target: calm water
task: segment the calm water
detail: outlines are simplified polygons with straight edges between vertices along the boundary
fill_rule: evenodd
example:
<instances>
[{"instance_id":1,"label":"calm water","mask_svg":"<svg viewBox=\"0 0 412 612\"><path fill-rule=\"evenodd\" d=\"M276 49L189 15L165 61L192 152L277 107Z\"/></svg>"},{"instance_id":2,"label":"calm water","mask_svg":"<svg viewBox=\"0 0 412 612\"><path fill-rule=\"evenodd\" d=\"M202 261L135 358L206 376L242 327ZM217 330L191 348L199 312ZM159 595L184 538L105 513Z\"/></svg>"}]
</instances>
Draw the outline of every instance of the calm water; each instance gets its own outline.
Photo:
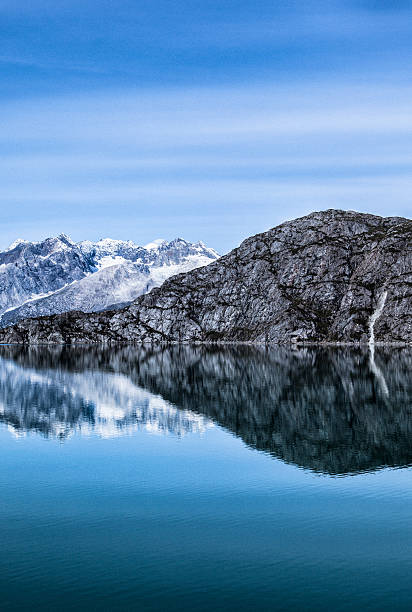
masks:
<instances>
[{"instance_id":1,"label":"calm water","mask_svg":"<svg viewBox=\"0 0 412 612\"><path fill-rule=\"evenodd\" d=\"M0 345L0 609L5 610L387 610L412 610L412 350L344 350L215 349L174 347L169 349L23 348Z\"/></svg>"}]
</instances>

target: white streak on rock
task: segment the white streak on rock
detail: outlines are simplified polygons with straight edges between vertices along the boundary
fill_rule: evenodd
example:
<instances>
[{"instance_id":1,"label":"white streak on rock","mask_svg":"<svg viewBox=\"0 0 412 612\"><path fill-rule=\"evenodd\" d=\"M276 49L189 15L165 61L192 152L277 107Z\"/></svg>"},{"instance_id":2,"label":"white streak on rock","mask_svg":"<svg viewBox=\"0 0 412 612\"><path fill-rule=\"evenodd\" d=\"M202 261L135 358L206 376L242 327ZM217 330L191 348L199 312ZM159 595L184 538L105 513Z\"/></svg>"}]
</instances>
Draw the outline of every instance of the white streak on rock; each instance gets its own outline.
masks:
<instances>
[{"instance_id":1,"label":"white streak on rock","mask_svg":"<svg viewBox=\"0 0 412 612\"><path fill-rule=\"evenodd\" d=\"M374 326L376 322L381 315L385 304L388 292L384 291L379 298L377 306L375 310L372 314L369 321L369 345L374 347L375 341L374 330Z\"/></svg>"}]
</instances>

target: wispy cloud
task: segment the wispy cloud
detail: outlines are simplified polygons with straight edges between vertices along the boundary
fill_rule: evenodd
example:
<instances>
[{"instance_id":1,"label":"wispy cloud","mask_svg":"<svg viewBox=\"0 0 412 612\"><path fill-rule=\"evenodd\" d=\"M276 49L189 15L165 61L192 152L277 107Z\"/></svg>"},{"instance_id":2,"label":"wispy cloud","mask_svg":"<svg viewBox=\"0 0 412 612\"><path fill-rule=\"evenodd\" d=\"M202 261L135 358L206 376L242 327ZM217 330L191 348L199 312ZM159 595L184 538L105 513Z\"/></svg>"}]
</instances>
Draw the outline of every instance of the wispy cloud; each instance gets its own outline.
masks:
<instances>
[{"instance_id":1,"label":"wispy cloud","mask_svg":"<svg viewBox=\"0 0 412 612\"><path fill-rule=\"evenodd\" d=\"M234 245L249 233L259 231L283 220L316 209L332 207L351 208L384 214L410 214L412 191L412 120L408 108L412 88L355 85L333 86L329 82L308 87L193 88L154 92L132 90L108 95L69 96L3 105L3 125L0 135L0 197L8 224L3 242L9 241L11 229L23 215L33 219L33 234L57 226L79 238L85 237L84 222L79 229L78 218L91 225L88 233L103 235L109 218L123 237L131 237L143 242L159 234L167 237L183 227L191 238L203 238L222 251Z\"/></svg>"}]
</instances>

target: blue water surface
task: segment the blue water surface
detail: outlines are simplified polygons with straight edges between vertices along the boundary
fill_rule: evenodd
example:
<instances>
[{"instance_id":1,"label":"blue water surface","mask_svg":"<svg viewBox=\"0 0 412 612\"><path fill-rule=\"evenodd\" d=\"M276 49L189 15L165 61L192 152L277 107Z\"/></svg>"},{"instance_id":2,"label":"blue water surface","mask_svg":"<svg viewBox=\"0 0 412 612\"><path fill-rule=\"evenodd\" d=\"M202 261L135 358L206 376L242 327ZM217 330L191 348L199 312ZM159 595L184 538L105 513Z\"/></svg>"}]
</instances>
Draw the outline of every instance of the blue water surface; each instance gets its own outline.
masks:
<instances>
[{"instance_id":1,"label":"blue water surface","mask_svg":"<svg viewBox=\"0 0 412 612\"><path fill-rule=\"evenodd\" d=\"M380 610L412 609L412 407L411 352L405 349L377 350L372 356L365 350L210 349L199 347L93 349L0 347L0 608L6 610Z\"/></svg>"}]
</instances>

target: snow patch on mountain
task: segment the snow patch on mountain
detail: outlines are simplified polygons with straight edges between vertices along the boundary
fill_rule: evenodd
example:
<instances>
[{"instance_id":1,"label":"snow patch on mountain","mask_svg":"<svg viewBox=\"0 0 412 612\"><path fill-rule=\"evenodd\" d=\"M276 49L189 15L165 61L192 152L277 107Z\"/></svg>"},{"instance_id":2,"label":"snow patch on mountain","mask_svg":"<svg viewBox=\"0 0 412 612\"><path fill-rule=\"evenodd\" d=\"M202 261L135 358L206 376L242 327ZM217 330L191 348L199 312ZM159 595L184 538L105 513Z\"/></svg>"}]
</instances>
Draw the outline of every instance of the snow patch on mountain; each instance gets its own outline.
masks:
<instances>
[{"instance_id":1,"label":"snow patch on mountain","mask_svg":"<svg viewBox=\"0 0 412 612\"><path fill-rule=\"evenodd\" d=\"M119 256L112 256L108 255L103 257L98 261L97 267L99 271L100 270L116 265L129 263L128 262L128 260L123 257Z\"/></svg>"},{"instance_id":2,"label":"snow patch on mountain","mask_svg":"<svg viewBox=\"0 0 412 612\"><path fill-rule=\"evenodd\" d=\"M193 255L188 255L185 261L178 264L170 264L157 267L155 266L152 267L151 276L153 281L156 286L160 286L166 279L177 274L183 273L202 266L208 265L211 261L209 256L198 254L191 254Z\"/></svg>"},{"instance_id":3,"label":"snow patch on mountain","mask_svg":"<svg viewBox=\"0 0 412 612\"><path fill-rule=\"evenodd\" d=\"M167 243L167 241L163 239L157 239L145 245L144 248L147 250L157 250Z\"/></svg>"}]
</instances>

